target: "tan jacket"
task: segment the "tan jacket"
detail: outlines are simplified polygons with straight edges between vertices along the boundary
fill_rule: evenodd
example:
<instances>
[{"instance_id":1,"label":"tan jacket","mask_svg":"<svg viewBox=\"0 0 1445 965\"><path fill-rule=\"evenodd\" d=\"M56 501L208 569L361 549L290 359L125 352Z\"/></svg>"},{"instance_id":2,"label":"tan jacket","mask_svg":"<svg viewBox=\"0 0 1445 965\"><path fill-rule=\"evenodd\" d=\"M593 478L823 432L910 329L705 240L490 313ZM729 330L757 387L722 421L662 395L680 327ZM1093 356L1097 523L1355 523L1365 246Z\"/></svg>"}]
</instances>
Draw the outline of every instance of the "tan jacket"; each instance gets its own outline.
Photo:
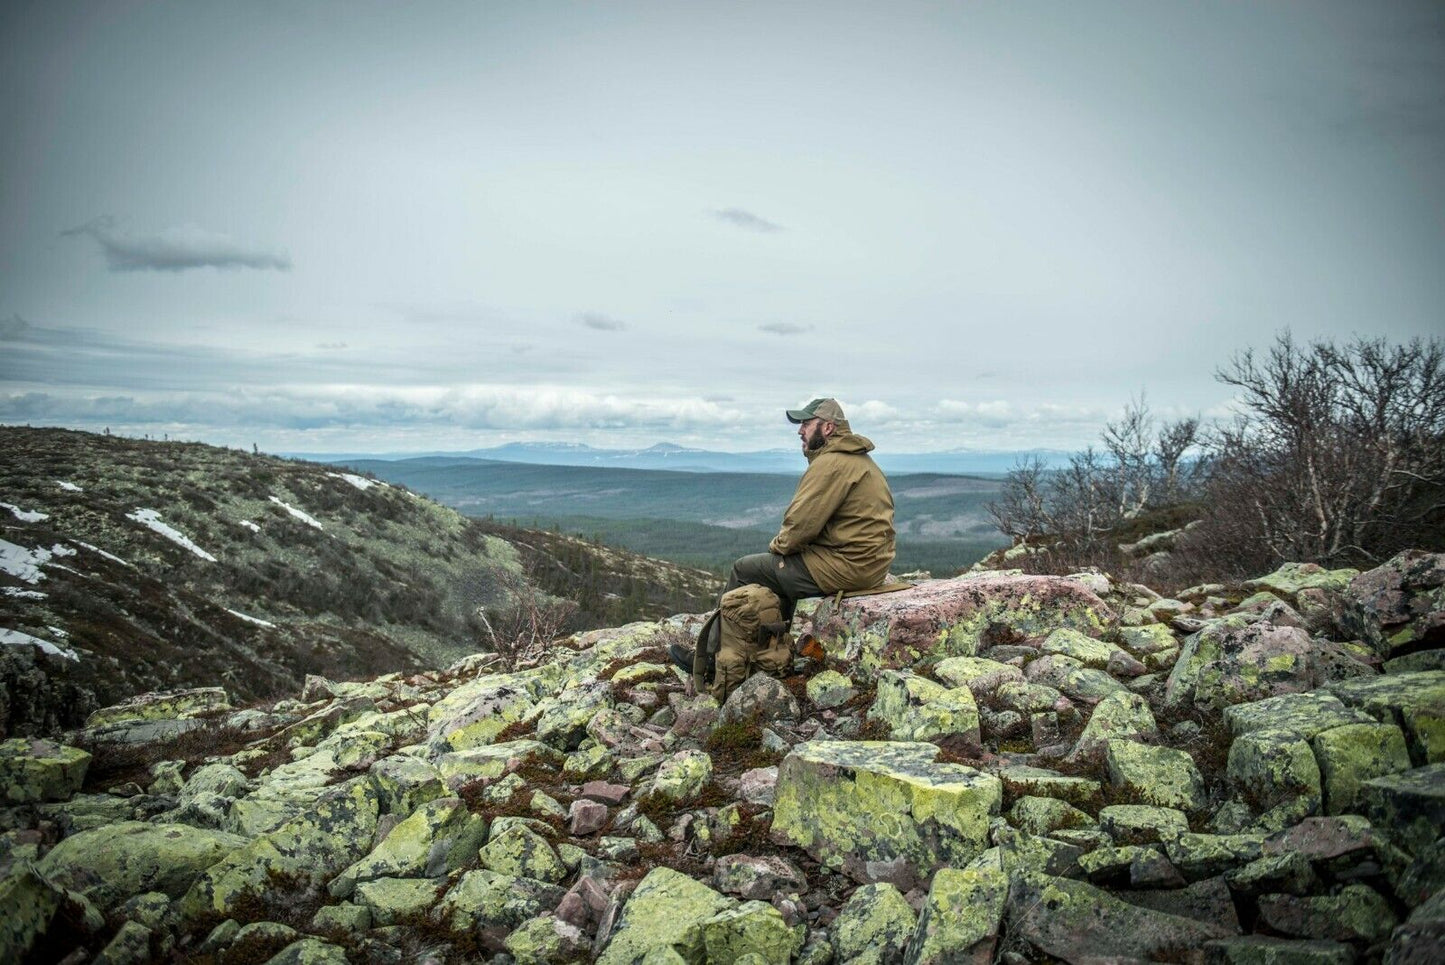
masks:
<instances>
[{"instance_id":1,"label":"tan jacket","mask_svg":"<svg viewBox=\"0 0 1445 965\"><path fill-rule=\"evenodd\" d=\"M894 504L886 478L868 454L874 444L842 425L821 449L806 454L810 464L801 478L778 533L770 543L769 551L782 555L800 554L817 585L826 592L871 588L883 584L895 555Z\"/></svg>"}]
</instances>

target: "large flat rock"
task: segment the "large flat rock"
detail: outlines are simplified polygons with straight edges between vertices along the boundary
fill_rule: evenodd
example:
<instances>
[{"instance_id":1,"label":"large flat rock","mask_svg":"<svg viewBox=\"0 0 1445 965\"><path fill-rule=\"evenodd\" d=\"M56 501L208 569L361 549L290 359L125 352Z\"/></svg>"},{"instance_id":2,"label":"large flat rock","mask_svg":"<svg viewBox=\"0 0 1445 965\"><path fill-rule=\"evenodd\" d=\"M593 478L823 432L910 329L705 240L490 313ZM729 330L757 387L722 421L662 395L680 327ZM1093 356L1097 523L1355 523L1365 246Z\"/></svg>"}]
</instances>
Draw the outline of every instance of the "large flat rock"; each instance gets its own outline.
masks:
<instances>
[{"instance_id":1,"label":"large flat rock","mask_svg":"<svg viewBox=\"0 0 1445 965\"><path fill-rule=\"evenodd\" d=\"M829 653L870 676L882 669L899 669L956 656L974 656L987 645L1044 637L1061 626L1095 636L1114 624L1115 616L1108 606L1083 583L1070 578L985 572L953 579L928 581L908 590L845 599L839 604L828 598L819 604L813 616L814 631Z\"/></svg>"}]
</instances>

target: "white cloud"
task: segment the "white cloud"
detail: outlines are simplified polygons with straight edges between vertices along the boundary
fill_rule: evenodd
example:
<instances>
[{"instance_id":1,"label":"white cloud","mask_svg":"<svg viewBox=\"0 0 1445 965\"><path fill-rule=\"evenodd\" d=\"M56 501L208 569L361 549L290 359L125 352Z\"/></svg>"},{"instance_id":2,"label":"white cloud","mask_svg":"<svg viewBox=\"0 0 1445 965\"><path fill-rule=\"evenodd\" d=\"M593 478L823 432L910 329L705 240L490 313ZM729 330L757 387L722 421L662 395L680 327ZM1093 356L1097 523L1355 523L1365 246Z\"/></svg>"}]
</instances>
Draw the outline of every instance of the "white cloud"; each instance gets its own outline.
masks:
<instances>
[{"instance_id":1,"label":"white cloud","mask_svg":"<svg viewBox=\"0 0 1445 965\"><path fill-rule=\"evenodd\" d=\"M620 331L625 330L626 326L625 322L597 312L588 312L579 316L578 321L586 327L600 331Z\"/></svg>"}]
</instances>

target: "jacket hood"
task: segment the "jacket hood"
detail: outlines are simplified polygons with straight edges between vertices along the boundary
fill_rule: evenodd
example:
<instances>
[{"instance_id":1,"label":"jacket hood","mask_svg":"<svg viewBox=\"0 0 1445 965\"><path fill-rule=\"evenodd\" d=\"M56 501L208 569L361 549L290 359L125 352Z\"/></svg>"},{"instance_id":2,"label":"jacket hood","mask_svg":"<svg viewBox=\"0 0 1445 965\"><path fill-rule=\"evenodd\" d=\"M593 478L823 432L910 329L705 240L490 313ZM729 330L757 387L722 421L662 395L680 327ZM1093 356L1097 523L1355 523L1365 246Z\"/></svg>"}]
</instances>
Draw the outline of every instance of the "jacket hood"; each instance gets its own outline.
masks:
<instances>
[{"instance_id":1,"label":"jacket hood","mask_svg":"<svg viewBox=\"0 0 1445 965\"><path fill-rule=\"evenodd\" d=\"M837 424L837 430L822 448L805 453L810 464L819 454L833 452L855 454L863 454L871 451L876 447L868 438L852 433L845 420Z\"/></svg>"}]
</instances>

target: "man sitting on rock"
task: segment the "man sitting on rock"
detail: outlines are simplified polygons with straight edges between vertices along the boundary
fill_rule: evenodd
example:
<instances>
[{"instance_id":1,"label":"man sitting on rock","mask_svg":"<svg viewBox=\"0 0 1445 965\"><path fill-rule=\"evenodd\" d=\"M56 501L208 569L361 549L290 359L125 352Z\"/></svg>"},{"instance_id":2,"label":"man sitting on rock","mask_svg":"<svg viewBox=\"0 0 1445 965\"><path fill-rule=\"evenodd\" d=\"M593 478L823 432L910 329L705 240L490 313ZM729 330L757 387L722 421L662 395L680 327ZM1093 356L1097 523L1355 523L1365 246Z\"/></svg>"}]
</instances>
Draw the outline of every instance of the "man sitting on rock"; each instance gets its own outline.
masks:
<instances>
[{"instance_id":1,"label":"man sitting on rock","mask_svg":"<svg viewBox=\"0 0 1445 965\"><path fill-rule=\"evenodd\" d=\"M724 633L714 619L704 632L701 659L685 647L674 645L670 654L677 664L694 672L694 685L700 688L712 677L712 693L720 702L755 669L781 673L792 658L776 645L764 645L773 620L780 622L784 631L790 626L798 599L877 587L885 581L895 554L894 505L887 479L868 454L874 447L871 441L852 432L837 400L822 397L797 410L786 410L788 421L797 424L803 452L809 464L784 515L781 528L769 545L769 552L743 556L734 563L719 606L723 621L740 612L744 623L762 628L760 634ZM777 596L776 613L768 611L766 594L731 594L737 589L751 586L765 587ZM756 643L738 642L743 635L755 639Z\"/></svg>"}]
</instances>

